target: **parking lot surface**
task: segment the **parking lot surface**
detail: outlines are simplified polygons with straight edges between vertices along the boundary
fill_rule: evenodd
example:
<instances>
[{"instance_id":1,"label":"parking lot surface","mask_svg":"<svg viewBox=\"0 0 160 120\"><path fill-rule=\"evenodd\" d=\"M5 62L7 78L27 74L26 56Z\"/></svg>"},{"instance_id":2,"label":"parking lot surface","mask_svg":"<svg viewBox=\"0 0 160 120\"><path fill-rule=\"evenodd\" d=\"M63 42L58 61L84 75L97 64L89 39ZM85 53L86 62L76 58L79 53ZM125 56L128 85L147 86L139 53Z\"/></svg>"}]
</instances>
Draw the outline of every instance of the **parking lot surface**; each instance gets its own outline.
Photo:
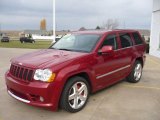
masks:
<instances>
[{"instance_id":1,"label":"parking lot surface","mask_svg":"<svg viewBox=\"0 0 160 120\"><path fill-rule=\"evenodd\" d=\"M124 80L121 82L103 90L91 95L89 99L88 103L85 108L81 111L77 113L69 113L64 111L60 109L56 112L50 111L40 108L30 106L20 102L14 99L8 95L5 84L4 75L6 70L9 69L10 63L10 59L25 53L31 52L36 50L30 49L18 49L0 48L0 120L160 120L160 63L160 59L147 55L146 63L143 71L143 75L141 81L135 84L129 83Z\"/></svg>"}]
</instances>

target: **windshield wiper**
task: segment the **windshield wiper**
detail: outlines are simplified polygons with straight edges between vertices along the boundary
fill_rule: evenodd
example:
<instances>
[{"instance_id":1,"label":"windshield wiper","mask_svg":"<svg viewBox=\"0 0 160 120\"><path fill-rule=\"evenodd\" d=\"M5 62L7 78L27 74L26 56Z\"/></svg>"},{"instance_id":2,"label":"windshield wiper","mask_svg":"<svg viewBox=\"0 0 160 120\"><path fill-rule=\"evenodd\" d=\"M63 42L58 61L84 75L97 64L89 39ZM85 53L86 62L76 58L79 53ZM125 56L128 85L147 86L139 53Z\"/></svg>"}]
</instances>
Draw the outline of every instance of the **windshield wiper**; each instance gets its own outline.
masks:
<instances>
[{"instance_id":1,"label":"windshield wiper","mask_svg":"<svg viewBox=\"0 0 160 120\"><path fill-rule=\"evenodd\" d=\"M63 48L59 49L58 48L50 47L52 49L59 50L72 51L71 49L67 49Z\"/></svg>"},{"instance_id":2,"label":"windshield wiper","mask_svg":"<svg viewBox=\"0 0 160 120\"><path fill-rule=\"evenodd\" d=\"M90 51L82 50L73 50L76 52L88 52Z\"/></svg>"},{"instance_id":3,"label":"windshield wiper","mask_svg":"<svg viewBox=\"0 0 160 120\"><path fill-rule=\"evenodd\" d=\"M63 48L57 49L59 48L53 48L51 49L60 50L70 51L81 52L87 52L89 51L81 50L69 49Z\"/></svg>"},{"instance_id":4,"label":"windshield wiper","mask_svg":"<svg viewBox=\"0 0 160 120\"><path fill-rule=\"evenodd\" d=\"M66 48L62 49L57 49L60 50L70 51L74 51L70 49L64 49Z\"/></svg>"}]
</instances>

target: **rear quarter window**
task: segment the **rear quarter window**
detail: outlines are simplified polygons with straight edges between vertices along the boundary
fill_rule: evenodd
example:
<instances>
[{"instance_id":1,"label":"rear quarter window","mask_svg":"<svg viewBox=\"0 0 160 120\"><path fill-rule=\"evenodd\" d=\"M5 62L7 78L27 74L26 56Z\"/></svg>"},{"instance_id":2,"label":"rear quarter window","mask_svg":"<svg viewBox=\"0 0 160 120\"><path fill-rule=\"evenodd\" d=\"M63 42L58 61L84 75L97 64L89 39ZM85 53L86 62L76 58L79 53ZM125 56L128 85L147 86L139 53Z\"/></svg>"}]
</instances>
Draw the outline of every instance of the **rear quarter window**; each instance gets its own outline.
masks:
<instances>
[{"instance_id":1,"label":"rear quarter window","mask_svg":"<svg viewBox=\"0 0 160 120\"><path fill-rule=\"evenodd\" d=\"M134 32L136 33L132 33L135 43L135 45L143 44L143 42L138 33Z\"/></svg>"}]
</instances>

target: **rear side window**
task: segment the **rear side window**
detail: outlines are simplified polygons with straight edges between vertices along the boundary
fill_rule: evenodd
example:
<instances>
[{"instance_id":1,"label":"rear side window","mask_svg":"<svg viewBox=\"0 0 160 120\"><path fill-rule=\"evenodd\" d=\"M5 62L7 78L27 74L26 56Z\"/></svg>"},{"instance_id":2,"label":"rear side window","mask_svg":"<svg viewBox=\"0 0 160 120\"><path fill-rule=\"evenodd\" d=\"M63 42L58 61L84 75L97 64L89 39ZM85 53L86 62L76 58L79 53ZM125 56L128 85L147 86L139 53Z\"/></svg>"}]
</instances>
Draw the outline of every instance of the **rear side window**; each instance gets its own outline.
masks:
<instances>
[{"instance_id":1,"label":"rear side window","mask_svg":"<svg viewBox=\"0 0 160 120\"><path fill-rule=\"evenodd\" d=\"M120 41L122 48L124 48L132 46L132 41L130 35L127 33L123 33L121 34L120 35Z\"/></svg>"},{"instance_id":2,"label":"rear side window","mask_svg":"<svg viewBox=\"0 0 160 120\"><path fill-rule=\"evenodd\" d=\"M102 45L102 47L108 45L113 46L113 47L115 51L118 47L117 40L117 36L114 34L110 35L108 35L104 41Z\"/></svg>"},{"instance_id":3,"label":"rear side window","mask_svg":"<svg viewBox=\"0 0 160 120\"><path fill-rule=\"evenodd\" d=\"M143 42L138 33L134 32L136 33L133 33L133 37L136 45L142 44Z\"/></svg>"}]
</instances>

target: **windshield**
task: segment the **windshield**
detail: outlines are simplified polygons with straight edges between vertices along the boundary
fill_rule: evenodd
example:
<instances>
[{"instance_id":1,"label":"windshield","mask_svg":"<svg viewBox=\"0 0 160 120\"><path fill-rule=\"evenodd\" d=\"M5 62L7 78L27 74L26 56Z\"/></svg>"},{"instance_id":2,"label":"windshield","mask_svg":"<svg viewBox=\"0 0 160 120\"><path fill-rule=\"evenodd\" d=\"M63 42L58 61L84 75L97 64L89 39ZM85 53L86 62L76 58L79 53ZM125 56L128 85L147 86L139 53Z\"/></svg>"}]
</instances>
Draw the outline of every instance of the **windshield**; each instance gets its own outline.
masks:
<instances>
[{"instance_id":1,"label":"windshield","mask_svg":"<svg viewBox=\"0 0 160 120\"><path fill-rule=\"evenodd\" d=\"M91 52L92 50L95 46L97 42L100 38L100 35L86 34L69 34L71 35L66 35L63 37L57 42L50 47L54 49L65 50L72 51L87 52Z\"/></svg>"}]
</instances>

